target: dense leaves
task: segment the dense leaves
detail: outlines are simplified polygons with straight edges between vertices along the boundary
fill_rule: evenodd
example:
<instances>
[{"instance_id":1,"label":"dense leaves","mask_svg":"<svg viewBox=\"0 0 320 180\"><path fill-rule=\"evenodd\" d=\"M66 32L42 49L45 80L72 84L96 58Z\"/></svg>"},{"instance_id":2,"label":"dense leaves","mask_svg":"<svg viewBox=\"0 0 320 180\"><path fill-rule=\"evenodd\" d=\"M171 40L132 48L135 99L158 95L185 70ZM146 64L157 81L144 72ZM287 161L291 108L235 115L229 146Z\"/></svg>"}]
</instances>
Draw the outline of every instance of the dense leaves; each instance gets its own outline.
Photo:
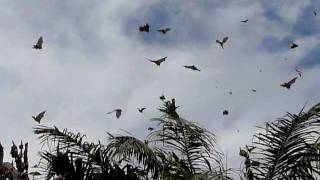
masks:
<instances>
[{"instance_id":1,"label":"dense leaves","mask_svg":"<svg viewBox=\"0 0 320 180\"><path fill-rule=\"evenodd\" d=\"M289 113L284 117L270 123L266 123L266 127L260 129L264 130L254 136L253 146L255 147L252 152L247 152L251 156L248 155L246 167L249 168L247 172L252 173L252 176L256 178L269 180L276 179L307 179L305 180L315 179L319 174L319 169L315 165L319 160L319 151L316 147L317 140L320 136L320 104L317 104L308 111L306 112L301 111L298 115ZM244 152L240 154L244 157Z\"/></svg>"}]
</instances>

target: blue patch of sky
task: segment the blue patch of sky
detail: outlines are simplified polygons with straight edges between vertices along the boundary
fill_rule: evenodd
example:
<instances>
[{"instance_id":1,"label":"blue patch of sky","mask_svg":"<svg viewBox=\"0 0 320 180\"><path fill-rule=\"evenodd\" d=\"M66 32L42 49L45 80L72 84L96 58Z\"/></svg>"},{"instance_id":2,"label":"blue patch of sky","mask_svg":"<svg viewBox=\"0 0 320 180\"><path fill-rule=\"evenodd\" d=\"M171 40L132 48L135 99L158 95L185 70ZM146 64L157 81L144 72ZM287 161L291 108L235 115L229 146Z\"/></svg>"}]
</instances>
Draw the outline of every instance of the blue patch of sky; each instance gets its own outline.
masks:
<instances>
[{"instance_id":1,"label":"blue patch of sky","mask_svg":"<svg viewBox=\"0 0 320 180\"><path fill-rule=\"evenodd\" d=\"M173 3L169 4L163 3L159 3L157 4L153 4L149 7L143 7L139 12L144 15L142 20L138 18L142 16L132 17L128 17L124 31L127 36L138 36L139 40L145 43L150 45L154 44L159 45L173 46L196 45L198 46L211 44L215 41L212 37L213 30L208 27L203 21L197 20L193 17L191 15L186 9L182 9L178 4ZM139 26L146 24L147 22L150 26L150 33L138 32ZM156 31L157 29L168 27L172 29L167 35L163 35Z\"/></svg>"},{"instance_id":2,"label":"blue patch of sky","mask_svg":"<svg viewBox=\"0 0 320 180\"><path fill-rule=\"evenodd\" d=\"M306 68L311 68L315 66L318 66L320 63L320 48L316 48L314 49L309 53L303 57L301 59L299 65L298 63L298 67L303 68L301 69Z\"/></svg>"},{"instance_id":3,"label":"blue patch of sky","mask_svg":"<svg viewBox=\"0 0 320 180\"><path fill-rule=\"evenodd\" d=\"M289 48L290 43L292 43L293 39L293 37L291 36L287 36L280 39L277 38L273 36L267 36L269 37L265 37L260 44L257 49L260 50L268 52L279 52L284 51Z\"/></svg>"},{"instance_id":4,"label":"blue patch of sky","mask_svg":"<svg viewBox=\"0 0 320 180\"><path fill-rule=\"evenodd\" d=\"M312 35L319 34L320 30L320 13L319 11L317 16L314 16L313 11L315 11L315 8L311 5L304 9L302 16L300 16L298 20L293 27L293 29L292 29L295 35L296 34L302 36L308 36Z\"/></svg>"}]
</instances>

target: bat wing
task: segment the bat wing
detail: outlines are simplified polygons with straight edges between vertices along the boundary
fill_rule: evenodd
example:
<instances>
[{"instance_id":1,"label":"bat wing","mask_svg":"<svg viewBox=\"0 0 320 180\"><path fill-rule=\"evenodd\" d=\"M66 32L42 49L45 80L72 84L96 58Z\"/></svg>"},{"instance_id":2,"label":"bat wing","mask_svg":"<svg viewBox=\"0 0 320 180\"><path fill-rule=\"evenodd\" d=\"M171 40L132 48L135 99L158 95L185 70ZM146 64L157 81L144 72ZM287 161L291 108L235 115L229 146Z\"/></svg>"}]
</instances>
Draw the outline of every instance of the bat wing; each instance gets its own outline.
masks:
<instances>
[{"instance_id":1,"label":"bat wing","mask_svg":"<svg viewBox=\"0 0 320 180\"><path fill-rule=\"evenodd\" d=\"M40 38L38 40L36 45L40 47L42 46L43 42L43 37L41 35Z\"/></svg>"},{"instance_id":2,"label":"bat wing","mask_svg":"<svg viewBox=\"0 0 320 180\"><path fill-rule=\"evenodd\" d=\"M114 112L114 110L112 111L106 113L106 114L110 114Z\"/></svg>"},{"instance_id":3,"label":"bat wing","mask_svg":"<svg viewBox=\"0 0 320 180\"><path fill-rule=\"evenodd\" d=\"M166 57L159 59L158 62L161 63L165 61L167 57Z\"/></svg>"},{"instance_id":4,"label":"bat wing","mask_svg":"<svg viewBox=\"0 0 320 180\"><path fill-rule=\"evenodd\" d=\"M36 118L40 120L41 119L43 118L46 112L47 111L42 111L44 112L39 113Z\"/></svg>"},{"instance_id":5,"label":"bat wing","mask_svg":"<svg viewBox=\"0 0 320 180\"><path fill-rule=\"evenodd\" d=\"M222 43L226 43L227 42L229 38L228 37L224 37L222 41Z\"/></svg>"},{"instance_id":6,"label":"bat wing","mask_svg":"<svg viewBox=\"0 0 320 180\"><path fill-rule=\"evenodd\" d=\"M295 84L295 82L297 79L297 77L294 78L287 83L290 85L292 85L294 82Z\"/></svg>"}]
</instances>

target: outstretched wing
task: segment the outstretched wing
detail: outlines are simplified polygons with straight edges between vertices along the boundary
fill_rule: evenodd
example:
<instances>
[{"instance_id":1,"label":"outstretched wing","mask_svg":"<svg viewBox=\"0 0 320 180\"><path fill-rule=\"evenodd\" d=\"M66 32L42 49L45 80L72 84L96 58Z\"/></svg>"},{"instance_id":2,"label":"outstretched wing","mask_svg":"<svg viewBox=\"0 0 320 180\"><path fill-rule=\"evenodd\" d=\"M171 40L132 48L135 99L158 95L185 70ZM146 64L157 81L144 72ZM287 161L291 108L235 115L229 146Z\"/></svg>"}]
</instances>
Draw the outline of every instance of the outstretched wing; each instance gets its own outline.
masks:
<instances>
[{"instance_id":1,"label":"outstretched wing","mask_svg":"<svg viewBox=\"0 0 320 180\"><path fill-rule=\"evenodd\" d=\"M43 41L43 37L41 35L40 38L38 40L36 45L40 47L42 47Z\"/></svg>"},{"instance_id":2,"label":"outstretched wing","mask_svg":"<svg viewBox=\"0 0 320 180\"><path fill-rule=\"evenodd\" d=\"M295 82L297 79L297 77L296 77L292 79L287 83L290 85L292 85L294 82L295 84Z\"/></svg>"},{"instance_id":3,"label":"outstretched wing","mask_svg":"<svg viewBox=\"0 0 320 180\"><path fill-rule=\"evenodd\" d=\"M167 57L164 57L160 59L157 61L161 63L165 61Z\"/></svg>"},{"instance_id":4,"label":"outstretched wing","mask_svg":"<svg viewBox=\"0 0 320 180\"><path fill-rule=\"evenodd\" d=\"M111 111L106 113L106 114L110 114L114 112L115 110Z\"/></svg>"},{"instance_id":5,"label":"outstretched wing","mask_svg":"<svg viewBox=\"0 0 320 180\"><path fill-rule=\"evenodd\" d=\"M43 111L40 113L39 114L37 117L43 118L45 113L47 112L45 111Z\"/></svg>"},{"instance_id":6,"label":"outstretched wing","mask_svg":"<svg viewBox=\"0 0 320 180\"><path fill-rule=\"evenodd\" d=\"M227 42L229 38L228 37L224 37L222 41L222 43L226 43Z\"/></svg>"}]
</instances>

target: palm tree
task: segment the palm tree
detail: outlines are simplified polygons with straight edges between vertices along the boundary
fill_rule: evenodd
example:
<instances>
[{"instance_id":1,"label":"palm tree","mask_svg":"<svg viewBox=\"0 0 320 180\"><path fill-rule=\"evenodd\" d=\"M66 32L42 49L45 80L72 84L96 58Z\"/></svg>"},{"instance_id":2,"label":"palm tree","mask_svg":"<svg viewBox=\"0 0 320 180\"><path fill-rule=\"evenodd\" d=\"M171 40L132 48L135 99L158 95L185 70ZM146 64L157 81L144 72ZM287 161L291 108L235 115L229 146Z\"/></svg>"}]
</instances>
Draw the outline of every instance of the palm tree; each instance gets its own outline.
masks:
<instances>
[{"instance_id":1,"label":"palm tree","mask_svg":"<svg viewBox=\"0 0 320 180\"><path fill-rule=\"evenodd\" d=\"M245 149L240 150L240 155L246 158L245 165L247 179L251 180L256 179L274 180L275 179L299 179L312 180L319 176L319 169L316 165L319 161L319 148L317 148L318 140L320 136L320 104L317 104L308 111L304 112L301 110L299 114L293 114L289 113L284 117L280 118L273 122L267 123L265 128L260 128L262 131L254 135L253 144Z\"/></svg>"},{"instance_id":2,"label":"palm tree","mask_svg":"<svg viewBox=\"0 0 320 180\"><path fill-rule=\"evenodd\" d=\"M56 127L37 126L34 130L34 133L39 135L42 144L46 144L50 147L55 147L40 153L41 159L40 167L46 174L46 180L55 177L63 177L69 180L79 180L83 179L90 180L111 179L109 180L127 179L136 180L140 179L138 176L140 169L134 168L128 164L122 165L122 161L115 161L110 158L105 146L100 143L90 143L84 140L85 136L79 133L75 134L70 132L66 129L61 131Z\"/></svg>"},{"instance_id":3,"label":"palm tree","mask_svg":"<svg viewBox=\"0 0 320 180\"><path fill-rule=\"evenodd\" d=\"M108 132L109 143L105 145L90 143L84 140L85 137L79 133L75 134L68 132L66 128L62 131L55 127L52 128L43 126L39 126L34 129L34 133L38 135L42 143L56 147L48 151L44 151L40 154L45 163L42 167L47 173L47 179L56 176L63 176L72 179L133 179L161 179L165 180L194 179L229 179L229 171L224 170L222 159L223 155L216 146L216 139L214 134L207 130L200 127L196 124L180 117L176 111L175 100L168 101L159 109L163 114L158 118L151 119L151 121L158 123L158 128L147 136L147 141L140 140L131 135L113 135Z\"/></svg>"}]
</instances>

